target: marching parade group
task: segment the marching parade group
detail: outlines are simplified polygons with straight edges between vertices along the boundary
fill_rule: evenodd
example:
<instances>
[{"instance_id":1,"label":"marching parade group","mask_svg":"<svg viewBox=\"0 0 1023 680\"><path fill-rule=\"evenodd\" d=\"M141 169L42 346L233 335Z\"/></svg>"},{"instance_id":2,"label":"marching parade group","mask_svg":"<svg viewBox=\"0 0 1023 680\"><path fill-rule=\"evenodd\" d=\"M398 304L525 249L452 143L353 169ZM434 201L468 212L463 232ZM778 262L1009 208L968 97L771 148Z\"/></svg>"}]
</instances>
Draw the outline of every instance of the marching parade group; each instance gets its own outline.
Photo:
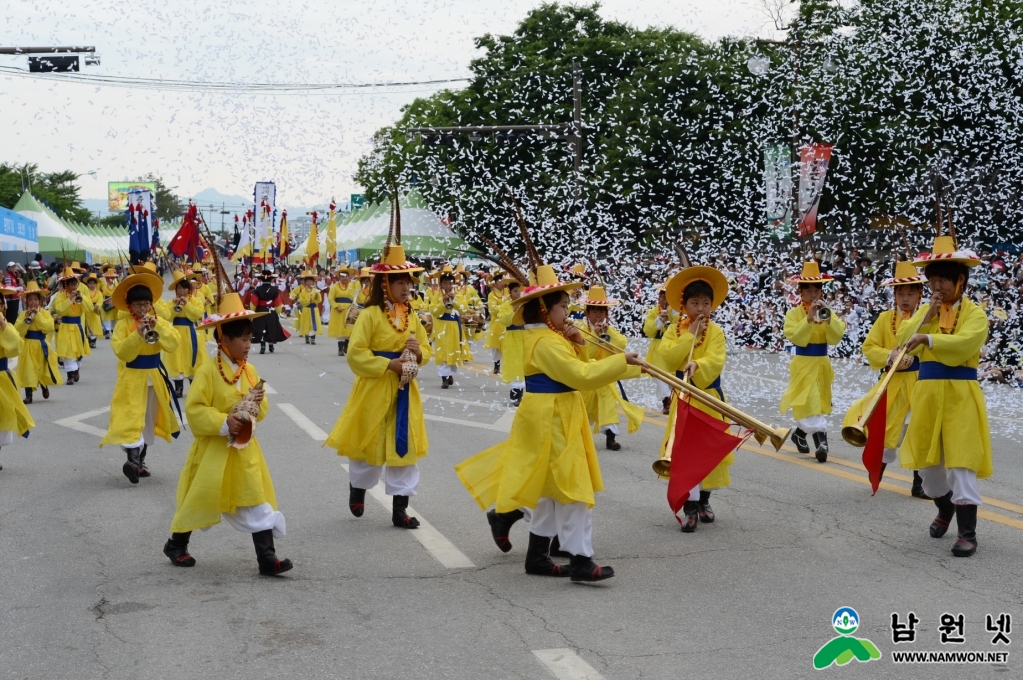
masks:
<instances>
[{"instance_id":1,"label":"marching parade group","mask_svg":"<svg viewBox=\"0 0 1023 680\"><path fill-rule=\"evenodd\" d=\"M13 323L0 316L0 450L5 450L35 426L28 406L58 386L75 386L99 337L107 339L119 362L104 445L119 445L126 455L121 471L132 485L151 475L146 456L158 437L170 442L186 424L194 437L178 482L176 510L163 551L176 567L196 564L188 549L192 531L224 522L252 536L260 574L279 575L294 565L276 555L274 541L287 531L254 427L270 409L263 384L249 354L255 344L262 355L297 332L308 345L324 334L333 339L356 379L325 445L349 460L349 509L356 518L365 514L365 494L383 478L385 493L393 497L392 524L409 530L420 524L406 509L420 482L420 465L429 448L417 373L433 360L443 390L454 386L459 367L474 359L469 340L481 340L516 409L508 439L457 464L455 473L486 516L495 543L502 552L511 550L510 529L520 518L530 523L525 572L591 583L614 576L613 568L593 562L592 511L603 482L593 434L603 435L605 448L617 451L621 413L630 434L640 427L645 412L628 400L620 382L647 374L659 379L658 398L668 421L658 458L671 457L677 413L684 402L725 425L734 421L712 405L725 403L726 332L712 318L730 291L724 273L711 266L688 266L667 277L642 325L650 346L644 358L628 350L626 337L611 323L612 299L598 273L579 266L561 272L542 260L520 219L527 268L500 252L492 255L503 271L486 277L485 297L458 264L429 271L405 259L397 207L392 205L392 231L377 263L360 269L339 266L328 289L310 268L299 272L293 287L268 265L239 287L232 285L217 258L176 269L168 286L151 263L91 270L67 261L53 291L34 280L1 289L0 313L15 299L22 307ZM883 463L915 471L914 495L932 498L938 512L928 531L937 539L957 520L956 557L975 553L979 480L993 473L985 400L976 378L980 352L987 336L987 314L963 294L978 256L939 233L930 252L899 262L886 285L893 293L893 308L878 317L861 348L872 369L888 373ZM784 335L795 348L779 410L796 420L790 437L799 452L826 463L834 376L827 350L842 340L846 324L827 306L828 277L811 258L792 280L802 301L785 315ZM715 520L710 493L729 484L730 452L689 493L676 517L685 533ZM875 395L867 394L846 413L844 426L863 423ZM295 318L290 333L280 319L289 314Z\"/></svg>"}]
</instances>

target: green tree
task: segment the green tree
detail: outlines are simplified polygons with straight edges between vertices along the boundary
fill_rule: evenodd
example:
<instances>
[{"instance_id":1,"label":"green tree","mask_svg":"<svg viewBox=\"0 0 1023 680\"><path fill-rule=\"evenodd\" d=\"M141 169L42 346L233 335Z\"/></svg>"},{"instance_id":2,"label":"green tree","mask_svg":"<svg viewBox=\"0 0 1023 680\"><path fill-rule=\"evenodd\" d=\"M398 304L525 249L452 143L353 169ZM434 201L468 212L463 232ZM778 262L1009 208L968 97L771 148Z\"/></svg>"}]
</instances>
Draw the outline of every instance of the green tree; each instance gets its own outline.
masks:
<instances>
[{"instance_id":1,"label":"green tree","mask_svg":"<svg viewBox=\"0 0 1023 680\"><path fill-rule=\"evenodd\" d=\"M81 206L81 199L77 182L79 175L71 170L45 174L39 174L37 165L27 163L20 166L0 163L0 205L12 209L23 192L23 186L48 206L60 217L77 222L88 222L91 216L89 211Z\"/></svg>"},{"instance_id":2,"label":"green tree","mask_svg":"<svg viewBox=\"0 0 1023 680\"><path fill-rule=\"evenodd\" d=\"M143 177L139 177L137 181L155 182L156 190L154 198L156 205L155 216L162 222L168 222L182 216L186 208L185 202L174 193L177 187L167 187L161 178L153 173L149 173Z\"/></svg>"}]
</instances>

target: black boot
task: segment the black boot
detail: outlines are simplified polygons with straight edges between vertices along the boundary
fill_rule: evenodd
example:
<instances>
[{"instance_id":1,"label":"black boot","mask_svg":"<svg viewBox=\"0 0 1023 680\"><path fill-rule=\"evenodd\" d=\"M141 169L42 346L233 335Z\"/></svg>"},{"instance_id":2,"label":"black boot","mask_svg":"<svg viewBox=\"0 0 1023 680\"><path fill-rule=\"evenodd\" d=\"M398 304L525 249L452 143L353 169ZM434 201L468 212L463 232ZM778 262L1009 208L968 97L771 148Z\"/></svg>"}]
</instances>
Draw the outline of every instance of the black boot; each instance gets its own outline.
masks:
<instances>
[{"instance_id":1,"label":"black boot","mask_svg":"<svg viewBox=\"0 0 1023 680\"><path fill-rule=\"evenodd\" d=\"M41 391L41 393L44 399L48 399L50 395L50 393L48 387L44 385L40 385Z\"/></svg>"},{"instance_id":2,"label":"black boot","mask_svg":"<svg viewBox=\"0 0 1023 680\"><path fill-rule=\"evenodd\" d=\"M193 567L197 561L188 553L187 548L191 532L184 533L172 533L170 538L165 544L163 551L165 555L169 558L174 566L183 567Z\"/></svg>"},{"instance_id":3,"label":"black boot","mask_svg":"<svg viewBox=\"0 0 1023 680\"><path fill-rule=\"evenodd\" d=\"M350 482L349 509L355 517L359 517L363 516L365 507L365 496L366 490L353 487Z\"/></svg>"},{"instance_id":4,"label":"black boot","mask_svg":"<svg viewBox=\"0 0 1023 680\"><path fill-rule=\"evenodd\" d=\"M260 574L275 576L292 569L294 564L288 559L278 559L275 552L272 528L252 534Z\"/></svg>"},{"instance_id":5,"label":"black boot","mask_svg":"<svg viewBox=\"0 0 1023 680\"><path fill-rule=\"evenodd\" d=\"M266 343L261 341L260 346L259 354L263 355L266 351Z\"/></svg>"},{"instance_id":6,"label":"black boot","mask_svg":"<svg viewBox=\"0 0 1023 680\"><path fill-rule=\"evenodd\" d=\"M269 346L269 351L271 354L274 353L274 349L275 345L274 343L270 343Z\"/></svg>"},{"instance_id":7,"label":"black boot","mask_svg":"<svg viewBox=\"0 0 1023 680\"><path fill-rule=\"evenodd\" d=\"M550 559L549 554L551 539L546 537L539 536L530 532L525 562L525 570L527 574L558 577L569 576L569 570L562 565L555 563Z\"/></svg>"},{"instance_id":8,"label":"black boot","mask_svg":"<svg viewBox=\"0 0 1023 680\"><path fill-rule=\"evenodd\" d=\"M711 491L707 490L700 490L699 510L698 514L700 523L713 523L715 519L715 516L709 503Z\"/></svg>"},{"instance_id":9,"label":"black boot","mask_svg":"<svg viewBox=\"0 0 1023 680\"><path fill-rule=\"evenodd\" d=\"M316 336L314 335L312 336L311 337L311 344L314 345L316 344Z\"/></svg>"},{"instance_id":10,"label":"black boot","mask_svg":"<svg viewBox=\"0 0 1023 680\"><path fill-rule=\"evenodd\" d=\"M500 373L501 362L500 361L496 361L495 363L494 361L494 368L493 372L495 375Z\"/></svg>"},{"instance_id":11,"label":"black boot","mask_svg":"<svg viewBox=\"0 0 1023 680\"><path fill-rule=\"evenodd\" d=\"M450 379L446 376L442 376L442 389L448 389L449 387L448 380Z\"/></svg>"},{"instance_id":12,"label":"black boot","mask_svg":"<svg viewBox=\"0 0 1023 680\"><path fill-rule=\"evenodd\" d=\"M305 344L310 344L310 336L306 335L308 336L305 336Z\"/></svg>"},{"instance_id":13,"label":"black boot","mask_svg":"<svg viewBox=\"0 0 1023 680\"><path fill-rule=\"evenodd\" d=\"M521 403L521 401L524 395L524 390L520 388L515 388L510 390L510 398L512 405L518 407Z\"/></svg>"},{"instance_id":14,"label":"black boot","mask_svg":"<svg viewBox=\"0 0 1023 680\"><path fill-rule=\"evenodd\" d=\"M501 551L506 553L511 550L512 545L509 539L511 527L519 520L523 518L524 514L521 510L515 510L505 513L498 513L493 508L486 513L487 519L491 529L492 536L497 546Z\"/></svg>"},{"instance_id":15,"label":"black boot","mask_svg":"<svg viewBox=\"0 0 1023 680\"><path fill-rule=\"evenodd\" d=\"M670 397L666 397L662 399L662 415L670 415L671 398Z\"/></svg>"},{"instance_id":16,"label":"black boot","mask_svg":"<svg viewBox=\"0 0 1023 680\"><path fill-rule=\"evenodd\" d=\"M124 474L132 484L137 484L139 480L139 460L141 448L136 447L127 449L127 459L122 468Z\"/></svg>"},{"instance_id":17,"label":"black boot","mask_svg":"<svg viewBox=\"0 0 1023 680\"><path fill-rule=\"evenodd\" d=\"M616 441L616 437L614 433L609 429L605 431L606 439L606 449L613 451L617 451L621 449L621 444Z\"/></svg>"},{"instance_id":18,"label":"black boot","mask_svg":"<svg viewBox=\"0 0 1023 680\"><path fill-rule=\"evenodd\" d=\"M816 450L815 453L817 461L821 463L826 463L829 450L826 432L815 432L812 436Z\"/></svg>"},{"instance_id":19,"label":"black boot","mask_svg":"<svg viewBox=\"0 0 1023 680\"><path fill-rule=\"evenodd\" d=\"M104 330L104 331L103 335L104 339L110 339L111 335L111 332L108 330Z\"/></svg>"},{"instance_id":20,"label":"black boot","mask_svg":"<svg viewBox=\"0 0 1023 680\"><path fill-rule=\"evenodd\" d=\"M795 445L799 453L808 454L810 450L806 439L807 435L802 429L797 427L792 431L791 439Z\"/></svg>"},{"instance_id":21,"label":"black boot","mask_svg":"<svg viewBox=\"0 0 1023 680\"><path fill-rule=\"evenodd\" d=\"M918 470L913 470L913 481L911 491L913 497L919 498L927 500L931 499L924 491L922 485L922 478L920 475Z\"/></svg>"},{"instance_id":22,"label":"black boot","mask_svg":"<svg viewBox=\"0 0 1023 680\"><path fill-rule=\"evenodd\" d=\"M882 462L879 477L879 483L883 478L883 476L886 470L887 464L887 463Z\"/></svg>"},{"instance_id":23,"label":"black boot","mask_svg":"<svg viewBox=\"0 0 1023 680\"><path fill-rule=\"evenodd\" d=\"M688 500L684 502L683 509L684 519L681 523L681 531L684 533L691 533L696 531L698 522L700 506L698 502Z\"/></svg>"},{"instance_id":24,"label":"black boot","mask_svg":"<svg viewBox=\"0 0 1023 680\"><path fill-rule=\"evenodd\" d=\"M409 501L409 496L393 496L392 509L392 524L399 528L414 529L419 527L420 523L417 518L407 515L406 511Z\"/></svg>"},{"instance_id":25,"label":"black boot","mask_svg":"<svg viewBox=\"0 0 1023 680\"><path fill-rule=\"evenodd\" d=\"M338 344L338 356L344 356L345 354L343 345L343 341L339 340L337 344Z\"/></svg>"},{"instance_id":26,"label":"black boot","mask_svg":"<svg viewBox=\"0 0 1023 680\"><path fill-rule=\"evenodd\" d=\"M952 555L959 557L968 557L975 553L978 545L976 535L977 505L956 505L955 509L958 527L958 537L952 548Z\"/></svg>"},{"instance_id":27,"label":"black boot","mask_svg":"<svg viewBox=\"0 0 1023 680\"><path fill-rule=\"evenodd\" d=\"M180 379L176 379L173 381L176 398L183 398L184 382L184 378Z\"/></svg>"},{"instance_id":28,"label":"black boot","mask_svg":"<svg viewBox=\"0 0 1023 680\"><path fill-rule=\"evenodd\" d=\"M25 397L22 402L27 405L28 404L32 404L33 400L32 396L33 390L32 388L25 388Z\"/></svg>"},{"instance_id":29,"label":"black boot","mask_svg":"<svg viewBox=\"0 0 1023 680\"><path fill-rule=\"evenodd\" d=\"M88 338L88 342L91 349L95 349L96 347L97 338L94 336Z\"/></svg>"},{"instance_id":30,"label":"black boot","mask_svg":"<svg viewBox=\"0 0 1023 680\"><path fill-rule=\"evenodd\" d=\"M552 537L549 553L549 557L570 558L571 554L561 549L560 542L558 536Z\"/></svg>"},{"instance_id":31,"label":"black boot","mask_svg":"<svg viewBox=\"0 0 1023 680\"><path fill-rule=\"evenodd\" d=\"M614 571L612 567L608 566L599 566L594 563L591 557L578 555L572 555L570 562L570 577L572 582L594 582L604 580L614 576Z\"/></svg>"},{"instance_id":32,"label":"black boot","mask_svg":"<svg viewBox=\"0 0 1023 680\"><path fill-rule=\"evenodd\" d=\"M149 445L144 444L139 455L139 471L138 476L141 478L146 478L151 476L150 472L146 466L145 462L148 446Z\"/></svg>"},{"instance_id":33,"label":"black boot","mask_svg":"<svg viewBox=\"0 0 1023 680\"><path fill-rule=\"evenodd\" d=\"M949 526L951 519L956 513L956 507L951 500L952 492L950 491L943 496L933 499L934 504L938 509L938 515L932 522L929 529L930 535L935 538L940 538L944 536Z\"/></svg>"}]
</instances>

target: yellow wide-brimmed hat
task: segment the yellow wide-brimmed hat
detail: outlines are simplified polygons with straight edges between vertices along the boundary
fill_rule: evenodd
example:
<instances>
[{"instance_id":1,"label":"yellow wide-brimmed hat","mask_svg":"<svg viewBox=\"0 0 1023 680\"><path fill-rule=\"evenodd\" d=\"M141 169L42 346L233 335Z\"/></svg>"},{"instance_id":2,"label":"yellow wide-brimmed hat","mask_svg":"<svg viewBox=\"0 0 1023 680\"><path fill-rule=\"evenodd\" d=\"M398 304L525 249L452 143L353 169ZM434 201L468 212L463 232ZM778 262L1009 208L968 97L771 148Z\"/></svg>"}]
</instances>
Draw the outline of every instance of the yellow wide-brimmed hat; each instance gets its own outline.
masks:
<instances>
[{"instance_id":1,"label":"yellow wide-brimmed hat","mask_svg":"<svg viewBox=\"0 0 1023 680\"><path fill-rule=\"evenodd\" d=\"M191 280L195 278L195 274L191 273L185 273L181 271L175 271L173 274L173 280L167 287L167 291L173 292L180 282L185 282L190 288L191 284Z\"/></svg>"},{"instance_id":2,"label":"yellow wide-brimmed hat","mask_svg":"<svg viewBox=\"0 0 1023 680\"><path fill-rule=\"evenodd\" d=\"M98 283L99 277L94 273L90 273L83 278L83 283L87 283L91 281Z\"/></svg>"},{"instance_id":3,"label":"yellow wide-brimmed hat","mask_svg":"<svg viewBox=\"0 0 1023 680\"><path fill-rule=\"evenodd\" d=\"M423 268L418 266L413 263L406 260L403 246L393 244L384 248L384 254L381 262L375 264L370 267L370 271L375 274L390 274L411 273L423 271Z\"/></svg>"},{"instance_id":4,"label":"yellow wide-brimmed hat","mask_svg":"<svg viewBox=\"0 0 1023 680\"><path fill-rule=\"evenodd\" d=\"M116 269L114 265L108 263L101 266L101 272L104 276L108 276L113 277L117 275Z\"/></svg>"},{"instance_id":5,"label":"yellow wide-brimmed hat","mask_svg":"<svg viewBox=\"0 0 1023 680\"><path fill-rule=\"evenodd\" d=\"M161 299L163 291L163 280L153 273L145 272L130 275L118 283L111 296L111 302L116 309L123 311L131 311L126 299L129 290L137 286L144 286L151 291L154 304Z\"/></svg>"},{"instance_id":6,"label":"yellow wide-brimmed hat","mask_svg":"<svg viewBox=\"0 0 1023 680\"><path fill-rule=\"evenodd\" d=\"M12 288L0 287L0 296L8 297L11 296L18 296L18 291Z\"/></svg>"},{"instance_id":7,"label":"yellow wide-brimmed hat","mask_svg":"<svg viewBox=\"0 0 1023 680\"><path fill-rule=\"evenodd\" d=\"M824 283L833 281L834 279L826 274L822 274L820 270L819 263L814 260L803 262L801 274L789 277L787 281L798 283Z\"/></svg>"},{"instance_id":8,"label":"yellow wide-brimmed hat","mask_svg":"<svg viewBox=\"0 0 1023 680\"><path fill-rule=\"evenodd\" d=\"M344 264L340 264L336 270L336 275L340 275L342 274L351 276L359 273L357 272L359 271Z\"/></svg>"},{"instance_id":9,"label":"yellow wide-brimmed hat","mask_svg":"<svg viewBox=\"0 0 1023 680\"><path fill-rule=\"evenodd\" d=\"M306 269L301 272L299 276L299 280L303 280L311 278L316 280L318 277L317 273L310 269Z\"/></svg>"},{"instance_id":10,"label":"yellow wide-brimmed hat","mask_svg":"<svg viewBox=\"0 0 1023 680\"><path fill-rule=\"evenodd\" d=\"M47 297L51 294L49 290L41 288L35 280L30 280L22 291L18 293L18 297L21 298L31 294L36 294L41 296L39 297Z\"/></svg>"},{"instance_id":11,"label":"yellow wide-brimmed hat","mask_svg":"<svg viewBox=\"0 0 1023 680\"><path fill-rule=\"evenodd\" d=\"M219 326L228 322L244 319L254 319L265 315L270 312L257 312L246 309L239 293L229 293L223 296L216 313L211 315L197 325L197 328L207 329Z\"/></svg>"},{"instance_id":12,"label":"yellow wide-brimmed hat","mask_svg":"<svg viewBox=\"0 0 1023 680\"><path fill-rule=\"evenodd\" d=\"M513 306L518 307L533 299L558 291L567 291L582 287L582 282L560 282L554 268L549 265L540 265L536 271L536 283L524 289L521 296L517 299L512 301Z\"/></svg>"},{"instance_id":13,"label":"yellow wide-brimmed hat","mask_svg":"<svg viewBox=\"0 0 1023 680\"><path fill-rule=\"evenodd\" d=\"M912 264L918 267L923 267L934 262L957 262L972 268L983 263L976 253L968 249L958 249L953 236L937 236L930 254L920 254Z\"/></svg>"},{"instance_id":14,"label":"yellow wide-brimmed hat","mask_svg":"<svg viewBox=\"0 0 1023 680\"><path fill-rule=\"evenodd\" d=\"M716 309L724 300L729 290L727 279L720 271L713 267L705 266L691 266L680 271L670 277L664 286L667 301L670 307L681 312L683 304L682 300L685 289L688 285L696 281L702 281L708 284L713 292L712 309Z\"/></svg>"},{"instance_id":15,"label":"yellow wide-brimmed hat","mask_svg":"<svg viewBox=\"0 0 1023 680\"><path fill-rule=\"evenodd\" d=\"M599 306L608 307L620 304L620 300L608 298L604 286L591 286L587 292L587 296L583 303L586 306Z\"/></svg>"},{"instance_id":16,"label":"yellow wide-brimmed hat","mask_svg":"<svg viewBox=\"0 0 1023 680\"><path fill-rule=\"evenodd\" d=\"M161 280L161 287L162 285L162 279L159 275L156 265L152 261L148 261L141 265L130 265L128 268L131 275L149 275L157 277Z\"/></svg>"},{"instance_id":17,"label":"yellow wide-brimmed hat","mask_svg":"<svg viewBox=\"0 0 1023 680\"><path fill-rule=\"evenodd\" d=\"M912 262L906 261L898 261L896 265L893 277L886 280L882 283L882 286L894 286L920 284L926 282L926 277L919 272L917 268Z\"/></svg>"},{"instance_id":18,"label":"yellow wide-brimmed hat","mask_svg":"<svg viewBox=\"0 0 1023 680\"><path fill-rule=\"evenodd\" d=\"M72 267L65 267L59 277L59 281L62 283L66 281L73 280L77 280L77 275Z\"/></svg>"}]
</instances>

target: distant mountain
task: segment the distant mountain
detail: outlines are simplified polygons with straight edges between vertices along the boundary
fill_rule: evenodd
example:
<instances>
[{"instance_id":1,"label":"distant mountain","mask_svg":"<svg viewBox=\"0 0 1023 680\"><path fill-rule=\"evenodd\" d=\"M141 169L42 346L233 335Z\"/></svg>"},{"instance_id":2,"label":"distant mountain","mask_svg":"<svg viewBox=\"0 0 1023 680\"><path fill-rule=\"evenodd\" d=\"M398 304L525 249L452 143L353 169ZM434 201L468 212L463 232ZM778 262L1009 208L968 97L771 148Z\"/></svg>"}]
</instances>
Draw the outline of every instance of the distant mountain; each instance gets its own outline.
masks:
<instances>
[{"instance_id":1,"label":"distant mountain","mask_svg":"<svg viewBox=\"0 0 1023 680\"><path fill-rule=\"evenodd\" d=\"M241 212L253 206L253 198L251 195L247 197L236 195L230 195L224 194L212 188L208 188L190 197L198 206L206 208L211 204L217 207L225 205L226 209L232 212Z\"/></svg>"}]
</instances>

